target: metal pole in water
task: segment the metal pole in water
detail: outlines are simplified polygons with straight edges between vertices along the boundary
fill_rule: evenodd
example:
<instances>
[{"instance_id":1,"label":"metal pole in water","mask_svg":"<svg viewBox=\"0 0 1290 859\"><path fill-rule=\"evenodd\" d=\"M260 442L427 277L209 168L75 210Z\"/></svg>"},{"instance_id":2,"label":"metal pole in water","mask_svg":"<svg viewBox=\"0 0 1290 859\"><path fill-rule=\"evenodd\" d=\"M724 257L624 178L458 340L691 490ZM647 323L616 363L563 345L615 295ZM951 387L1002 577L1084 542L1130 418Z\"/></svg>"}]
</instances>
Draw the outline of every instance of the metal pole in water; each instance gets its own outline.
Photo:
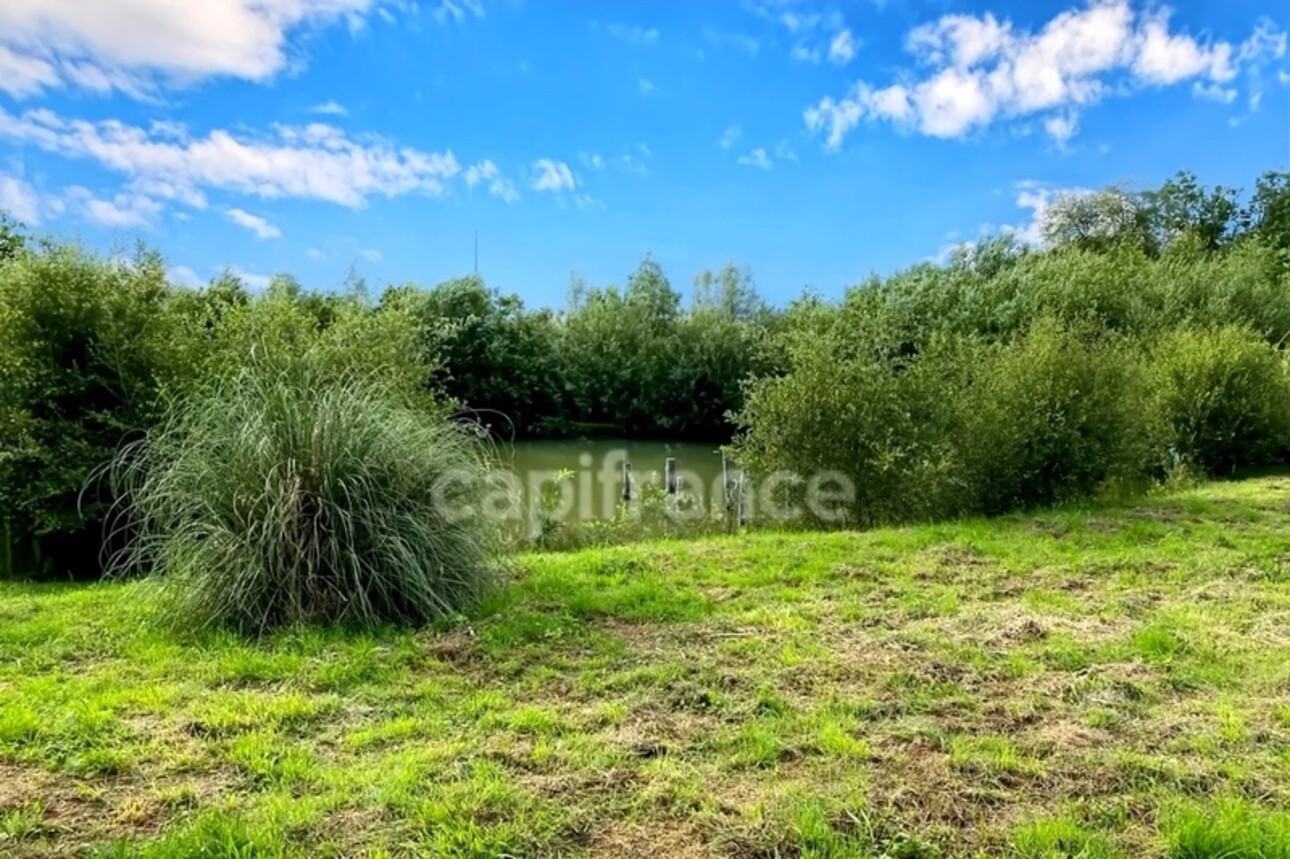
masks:
<instances>
[{"instance_id":1,"label":"metal pole in water","mask_svg":"<svg viewBox=\"0 0 1290 859\"><path fill-rule=\"evenodd\" d=\"M677 464L675 457L667 457L665 460L665 482L667 494L672 495L677 494L678 490Z\"/></svg>"},{"instance_id":2,"label":"metal pole in water","mask_svg":"<svg viewBox=\"0 0 1290 859\"><path fill-rule=\"evenodd\" d=\"M632 499L632 467L630 461L624 461L622 468L622 497L624 502L630 502Z\"/></svg>"}]
</instances>

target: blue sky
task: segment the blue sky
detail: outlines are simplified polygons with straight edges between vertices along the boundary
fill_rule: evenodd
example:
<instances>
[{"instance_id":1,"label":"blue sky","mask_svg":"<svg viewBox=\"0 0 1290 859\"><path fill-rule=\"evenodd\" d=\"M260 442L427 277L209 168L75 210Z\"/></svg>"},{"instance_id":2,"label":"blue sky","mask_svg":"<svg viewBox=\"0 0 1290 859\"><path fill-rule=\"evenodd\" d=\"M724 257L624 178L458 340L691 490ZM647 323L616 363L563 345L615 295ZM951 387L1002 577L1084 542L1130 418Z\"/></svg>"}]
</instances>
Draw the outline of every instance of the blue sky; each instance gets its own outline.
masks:
<instances>
[{"instance_id":1,"label":"blue sky","mask_svg":"<svg viewBox=\"0 0 1290 859\"><path fill-rule=\"evenodd\" d=\"M1036 217L1055 191L1118 184L1149 187L1185 167L1207 182L1247 187L1262 170L1290 168L1290 12L1282 2L1047 2L682 0L207 0L199 5L159 0L18 0L0 4L0 207L37 229L111 251L141 238L165 253L177 280L203 282L230 265L255 286L277 271L292 272L309 288L335 288L353 265L373 287L410 280L428 284L471 271L473 235L478 229L481 273L493 284L539 305L560 305L575 269L593 284L620 283L648 251L684 290L696 272L734 261L752 268L763 295L782 303L808 287L830 296L871 273L893 271L990 232L1014 231L1031 241Z\"/></svg>"}]
</instances>

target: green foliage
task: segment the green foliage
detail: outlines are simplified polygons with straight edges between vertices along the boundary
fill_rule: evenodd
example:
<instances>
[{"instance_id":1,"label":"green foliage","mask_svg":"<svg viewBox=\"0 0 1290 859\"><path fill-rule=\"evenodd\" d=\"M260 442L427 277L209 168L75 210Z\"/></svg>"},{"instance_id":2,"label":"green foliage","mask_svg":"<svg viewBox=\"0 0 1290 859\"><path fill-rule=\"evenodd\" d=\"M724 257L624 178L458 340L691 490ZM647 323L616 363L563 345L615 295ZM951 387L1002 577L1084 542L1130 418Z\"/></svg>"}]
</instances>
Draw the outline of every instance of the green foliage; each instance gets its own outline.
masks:
<instances>
[{"instance_id":1,"label":"green foliage","mask_svg":"<svg viewBox=\"0 0 1290 859\"><path fill-rule=\"evenodd\" d=\"M101 526L112 498L88 478L125 439L143 432L159 415L163 391L185 376L185 367L173 358L175 331L166 299L168 288L161 259L143 252L131 261L101 261L74 247L55 246L38 253L22 253L0 263L0 518L7 519L18 539L35 547L40 573L81 576L98 570Z\"/></svg>"},{"instance_id":2,"label":"green foliage","mask_svg":"<svg viewBox=\"0 0 1290 859\"><path fill-rule=\"evenodd\" d=\"M1141 197L1149 221L1155 234L1153 238L1156 246L1165 246L1183 236L1191 234L1206 251L1217 251L1229 243L1236 233L1241 212L1236 189L1219 186L1209 189L1201 187L1193 173L1184 170L1167 181L1158 189L1144 192Z\"/></svg>"},{"instance_id":3,"label":"green foliage","mask_svg":"<svg viewBox=\"0 0 1290 859\"><path fill-rule=\"evenodd\" d=\"M1194 467L1209 473L1285 461L1290 443L1284 344L1290 328L1290 280L1276 250L1263 241L1240 241L1213 254L1189 233L1154 256L1133 242L1114 242L1099 250L1074 245L1041 253L1028 252L1003 239L957 255L948 266L926 265L854 287L837 306L811 300L789 309L772 350L782 371L748 381L735 453L765 481L785 471L804 477L839 469L854 481L858 493L850 521L865 523L989 512L1088 496L1110 485L1130 485ZM804 483L782 491L792 498Z\"/></svg>"},{"instance_id":4,"label":"green foliage","mask_svg":"<svg viewBox=\"0 0 1290 859\"><path fill-rule=\"evenodd\" d=\"M1229 326L1214 330L1184 328L1166 333L1152 350L1150 365L1151 411L1157 421L1158 448L1165 456L1167 466L1181 461L1212 473L1228 472L1238 466L1267 464L1281 460L1290 444L1290 368L1283 354L1247 330Z\"/></svg>"},{"instance_id":5,"label":"green foliage","mask_svg":"<svg viewBox=\"0 0 1290 859\"><path fill-rule=\"evenodd\" d=\"M1132 358L1119 344L1080 336L1044 319L1016 342L990 349L976 363L970 384L960 393L958 442L967 486L976 510L991 513L1088 496L1113 477L1131 475L1146 453L1142 440L1140 383Z\"/></svg>"},{"instance_id":6,"label":"green foliage","mask_svg":"<svg viewBox=\"0 0 1290 859\"><path fill-rule=\"evenodd\" d=\"M1045 209L1040 224L1040 231L1045 242L1054 247L1072 246L1085 250L1105 251L1123 244L1149 249L1154 248L1149 210L1136 197L1117 188L1110 188L1090 193L1058 193Z\"/></svg>"},{"instance_id":7,"label":"green foliage","mask_svg":"<svg viewBox=\"0 0 1290 859\"><path fill-rule=\"evenodd\" d=\"M286 622L321 619L368 626L387 620L416 623L456 611L477 599L488 581L495 540L486 522L462 512L476 510L489 475L482 449L459 427L418 407L415 399L381 374L337 368L335 349L319 343L300 353L268 348L250 357L240 372L213 380L197 394L179 402L146 439L123 450L114 469L114 484L125 499L134 537L119 565L161 574L170 615L183 625L225 624L255 633Z\"/></svg>"},{"instance_id":8,"label":"green foliage","mask_svg":"<svg viewBox=\"0 0 1290 859\"><path fill-rule=\"evenodd\" d=\"M657 263L648 257L631 277L625 290L612 287L601 289L574 284L571 312L565 317L561 351L567 373L571 412L579 423L619 428L629 435L648 435L651 429L668 426L661 401L666 395L676 338L672 337L679 313L680 295L674 291Z\"/></svg>"},{"instance_id":9,"label":"green foliage","mask_svg":"<svg viewBox=\"0 0 1290 859\"><path fill-rule=\"evenodd\" d=\"M420 347L437 359L437 370L423 381L470 410L481 423L491 426L498 436L542 434L561 413L563 369L558 360L557 331L550 311L528 312L519 298L489 290L478 276L449 281L426 291L410 285L387 290L380 301L383 308L401 308L412 315L420 327Z\"/></svg>"},{"instance_id":10,"label":"green foliage","mask_svg":"<svg viewBox=\"0 0 1290 859\"><path fill-rule=\"evenodd\" d=\"M809 476L832 470L844 472L857 488L850 521L868 523L937 517L972 511L995 512L1089 495L1111 478L1131 475L1146 453L1139 376L1130 352L1120 344L1073 332L1048 318L1015 341L989 343L975 337L933 334L925 345L915 345L870 306L858 317L851 306L844 306L833 324L808 328L787 339L787 373L752 382L739 418L747 430L735 445L737 457L765 480L777 473L799 474L803 480L783 483L787 500L803 502Z\"/></svg>"},{"instance_id":11,"label":"green foliage","mask_svg":"<svg viewBox=\"0 0 1290 859\"><path fill-rule=\"evenodd\" d=\"M311 357L329 379L376 375L441 418L452 408L500 438L588 433L726 442L741 427L740 455L758 472L840 470L858 482L848 521L866 523L997 510L1089 494L1106 483L1283 461L1287 456L1284 351L1290 339L1290 174L1269 172L1249 192L1203 186L1188 172L1142 193L1120 188L1051 200L1040 223L1049 247L1030 249L1008 235L958 250L945 265L926 263L854 286L837 304L807 294L780 312L760 300L748 271L733 265L697 276L688 308L659 263L647 256L621 287L575 284L565 310L530 309L472 276L427 289L409 285L387 289L375 306L355 275L340 292L310 292L288 275L277 275L263 293L253 293L229 272L198 291L168 285L162 260L142 250L127 262L28 237L6 220L0 226L0 527L17 546L24 572L97 573L104 514L119 499L93 475L121 444L138 439L170 410L218 380L236 378L263 353ZM805 486L785 481L776 492L789 504L801 501Z\"/></svg>"},{"instance_id":12,"label":"green foliage","mask_svg":"<svg viewBox=\"0 0 1290 859\"><path fill-rule=\"evenodd\" d=\"M17 257L25 248L26 240L18 226L2 213L0 213L0 262Z\"/></svg>"},{"instance_id":13,"label":"green foliage","mask_svg":"<svg viewBox=\"0 0 1290 859\"><path fill-rule=\"evenodd\" d=\"M769 319L746 273L729 267L719 274L702 274L695 308L687 313L680 309L680 298L656 262L647 256L622 291L614 287L599 289L575 283L570 311L560 319L559 355L568 394L566 426L608 429L629 436L667 436L692 439L725 439L730 432L727 413L739 406L741 380L765 367L759 349Z\"/></svg>"},{"instance_id":14,"label":"green foliage","mask_svg":"<svg viewBox=\"0 0 1290 859\"><path fill-rule=\"evenodd\" d=\"M1247 232L1284 252L1290 252L1290 172L1269 171L1258 179L1248 207L1242 216Z\"/></svg>"},{"instance_id":15,"label":"green foliage","mask_svg":"<svg viewBox=\"0 0 1290 859\"><path fill-rule=\"evenodd\" d=\"M833 322L792 331L783 340L788 373L753 381L739 419L748 430L736 447L737 460L769 483L777 483L778 503L786 509L802 508L808 487L804 480L775 480L781 470L804 478L830 470L842 470L856 484L856 500L849 513L850 521L864 525L940 514L949 500L951 459L946 443L953 414L946 392L954 386L955 363L943 352L930 352L916 357L883 347L883 318L869 315L853 319L849 307Z\"/></svg>"},{"instance_id":16,"label":"green foliage","mask_svg":"<svg viewBox=\"0 0 1290 859\"><path fill-rule=\"evenodd\" d=\"M411 284L386 290L381 300L381 309L398 308L413 315L421 329L420 347L438 363L425 380L427 387L456 402L464 412L502 438L566 435L583 431L636 437L674 437L723 440L731 433L727 414L739 406L742 379L766 366L761 357L767 329L776 317L759 299L747 271L733 267L698 276L694 308L687 312L658 263L647 256L623 289L591 287L575 278L569 308L561 313L526 309L519 298L489 289L477 276L453 280L426 290Z\"/></svg>"}]
</instances>

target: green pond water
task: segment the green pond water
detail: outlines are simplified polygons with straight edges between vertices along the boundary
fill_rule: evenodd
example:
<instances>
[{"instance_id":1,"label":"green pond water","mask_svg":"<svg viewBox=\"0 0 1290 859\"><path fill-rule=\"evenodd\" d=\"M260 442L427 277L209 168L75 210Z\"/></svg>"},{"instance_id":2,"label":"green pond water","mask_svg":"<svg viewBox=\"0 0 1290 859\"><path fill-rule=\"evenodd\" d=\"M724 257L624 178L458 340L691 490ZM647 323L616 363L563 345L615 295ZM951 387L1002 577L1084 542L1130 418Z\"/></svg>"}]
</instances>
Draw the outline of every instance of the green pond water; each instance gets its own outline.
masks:
<instances>
[{"instance_id":1,"label":"green pond water","mask_svg":"<svg viewBox=\"0 0 1290 859\"><path fill-rule=\"evenodd\" d=\"M499 443L494 447L500 464L511 474L508 499L498 517L525 526L534 521L540 486L554 482L563 469L573 472L563 480L563 496L556 512L566 521L584 521L612 517L623 496L622 462L630 462L633 486L637 499L646 485L663 486L666 458L675 457L683 489L709 510L723 498L722 458L717 444L601 439L569 439ZM0 578L9 578L35 566L31 548L12 538L0 523Z\"/></svg>"},{"instance_id":2,"label":"green pond water","mask_svg":"<svg viewBox=\"0 0 1290 859\"><path fill-rule=\"evenodd\" d=\"M716 492L716 498L722 497L722 458L717 444L617 440L613 439L526 441L497 445L497 454L503 466L515 474L515 488L522 493L526 505L533 499L541 484L553 482L559 472L566 469L574 473L564 481L566 496L562 513L567 520L611 517L623 494L622 463L630 462L633 483L638 494L645 485L663 486L666 458L674 457L684 490L705 503Z\"/></svg>"}]
</instances>

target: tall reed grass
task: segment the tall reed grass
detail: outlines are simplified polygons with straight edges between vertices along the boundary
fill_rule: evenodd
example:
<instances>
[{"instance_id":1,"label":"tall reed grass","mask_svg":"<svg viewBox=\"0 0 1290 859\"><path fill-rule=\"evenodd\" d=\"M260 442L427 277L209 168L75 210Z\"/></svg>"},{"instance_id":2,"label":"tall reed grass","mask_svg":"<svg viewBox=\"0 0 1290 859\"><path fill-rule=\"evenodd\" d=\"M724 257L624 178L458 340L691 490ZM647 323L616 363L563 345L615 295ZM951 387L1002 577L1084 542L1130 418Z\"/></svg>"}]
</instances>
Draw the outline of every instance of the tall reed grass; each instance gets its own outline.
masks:
<instances>
[{"instance_id":1,"label":"tall reed grass","mask_svg":"<svg viewBox=\"0 0 1290 859\"><path fill-rule=\"evenodd\" d=\"M117 523L130 535L129 546L113 563L115 571L144 570L160 576L167 614L184 625L225 625L255 633L296 621L328 621L367 626L389 621L416 624L463 609L488 587L499 542L494 530L479 512L490 474L486 452L464 427L417 407L411 396L373 374L340 371L313 352L284 359L255 357L239 372L176 404L147 438L120 451L110 473L121 501Z\"/></svg>"}]
</instances>

